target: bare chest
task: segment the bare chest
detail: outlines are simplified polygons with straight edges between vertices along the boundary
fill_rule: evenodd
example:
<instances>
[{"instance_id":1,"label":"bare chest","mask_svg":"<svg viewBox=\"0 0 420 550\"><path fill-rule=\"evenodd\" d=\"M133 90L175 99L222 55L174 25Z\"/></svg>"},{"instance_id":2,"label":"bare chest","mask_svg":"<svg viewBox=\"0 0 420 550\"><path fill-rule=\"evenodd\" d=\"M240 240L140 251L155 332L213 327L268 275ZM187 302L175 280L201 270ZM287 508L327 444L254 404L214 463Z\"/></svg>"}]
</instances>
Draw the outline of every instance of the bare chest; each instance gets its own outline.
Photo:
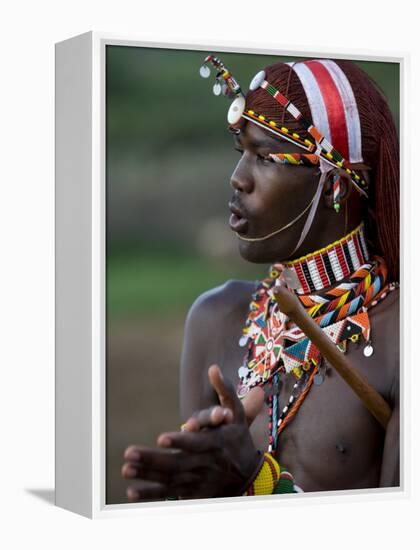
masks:
<instances>
[{"instance_id":1,"label":"bare chest","mask_svg":"<svg viewBox=\"0 0 420 550\"><path fill-rule=\"evenodd\" d=\"M306 491L373 487L378 486L384 437L384 431L352 391L330 365L324 363L322 383L313 385L290 422L279 435L277 447L277 457L281 464L291 471L299 485ZM388 347L378 338L374 353L369 359L363 355L364 343L351 344L347 354L350 364L359 370L386 399L391 385L390 374L393 370L386 367L390 359ZM221 353L221 365L226 375L236 384L238 380L237 370L243 360L244 350L238 346L242 325L242 318L229 324ZM269 428L268 404L267 403L250 428L256 447L264 451L268 448ZM285 374L281 378L278 390L279 410L288 404L296 378L291 374Z\"/></svg>"}]
</instances>

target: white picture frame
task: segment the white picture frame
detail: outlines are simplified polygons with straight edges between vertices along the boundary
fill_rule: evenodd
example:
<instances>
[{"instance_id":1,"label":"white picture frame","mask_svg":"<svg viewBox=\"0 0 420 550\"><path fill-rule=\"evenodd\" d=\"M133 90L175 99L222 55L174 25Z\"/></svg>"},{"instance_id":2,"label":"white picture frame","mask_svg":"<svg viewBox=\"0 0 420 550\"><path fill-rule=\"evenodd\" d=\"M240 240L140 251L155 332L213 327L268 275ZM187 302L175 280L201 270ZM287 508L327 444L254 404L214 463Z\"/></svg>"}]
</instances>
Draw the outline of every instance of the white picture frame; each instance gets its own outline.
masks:
<instances>
[{"instance_id":1,"label":"white picture frame","mask_svg":"<svg viewBox=\"0 0 420 550\"><path fill-rule=\"evenodd\" d=\"M389 55L376 52L322 51L306 51L293 47L269 45L257 48L238 43L189 44L146 41L136 37L122 37L110 34L89 32L56 44L56 489L56 505L91 518L143 513L158 513L162 506L181 512L187 508L217 506L232 508L242 506L263 507L268 505L267 497L224 499L196 501L107 505L105 500L105 245L105 50L107 45L122 45L130 47L161 48L212 51L346 58L358 60L391 62L400 64L401 207L406 213L409 192L404 145L407 139L406 111L408 55L404 54ZM298 505L301 498L316 502L343 500L398 498L408 495L410 483L407 444L407 360L401 351L401 399L404 404L401 423L401 484L399 488L302 494L297 498L269 499L270 506ZM402 284L401 350L406 348L404 318L409 307L405 283L408 277L403 253L401 258ZM401 229L403 246L409 221L405 215ZM76 471L77 476L68 473Z\"/></svg>"}]
</instances>

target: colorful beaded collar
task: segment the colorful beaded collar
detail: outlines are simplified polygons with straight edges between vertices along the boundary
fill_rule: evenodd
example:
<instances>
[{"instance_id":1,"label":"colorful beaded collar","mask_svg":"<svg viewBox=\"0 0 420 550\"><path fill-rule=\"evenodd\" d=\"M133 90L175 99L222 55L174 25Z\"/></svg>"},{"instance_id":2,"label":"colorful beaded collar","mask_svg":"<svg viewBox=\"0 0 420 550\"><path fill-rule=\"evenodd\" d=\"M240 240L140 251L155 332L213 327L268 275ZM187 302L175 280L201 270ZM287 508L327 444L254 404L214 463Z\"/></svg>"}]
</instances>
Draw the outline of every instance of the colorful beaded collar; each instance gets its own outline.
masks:
<instances>
[{"instance_id":1,"label":"colorful beaded collar","mask_svg":"<svg viewBox=\"0 0 420 550\"><path fill-rule=\"evenodd\" d=\"M362 224L345 237L318 251L284 265L274 265L271 269L270 276L262 281L253 295L246 324L239 345L248 348L246 362L238 371L241 383L238 393L241 397L253 386L266 382L279 369L294 373L298 378L302 369L306 370L320 359L318 351L299 329L289 325L287 317L279 310L273 294L273 288L282 281L296 292L303 306L324 331L328 329L327 335L337 344L353 336L361 334L369 341L370 327L366 311L362 310L382 288L386 279L386 268L384 262L380 260L369 262L364 235L364 228Z\"/></svg>"},{"instance_id":2,"label":"colorful beaded collar","mask_svg":"<svg viewBox=\"0 0 420 550\"><path fill-rule=\"evenodd\" d=\"M343 238L318 251L284 264L283 276L288 287L294 290L299 294L311 293L331 286L348 277L368 261L368 252L365 239L363 222L353 231Z\"/></svg>"}]
</instances>

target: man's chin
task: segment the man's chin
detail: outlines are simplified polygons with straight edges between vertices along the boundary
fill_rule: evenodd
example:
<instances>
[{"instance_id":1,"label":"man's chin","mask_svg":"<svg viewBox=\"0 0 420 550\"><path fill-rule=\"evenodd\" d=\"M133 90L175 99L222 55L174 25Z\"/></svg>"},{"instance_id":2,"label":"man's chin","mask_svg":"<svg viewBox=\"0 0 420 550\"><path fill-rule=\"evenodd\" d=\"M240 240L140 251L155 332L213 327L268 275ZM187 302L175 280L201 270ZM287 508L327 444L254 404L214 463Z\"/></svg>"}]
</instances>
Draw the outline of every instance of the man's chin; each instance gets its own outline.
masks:
<instances>
[{"instance_id":1,"label":"man's chin","mask_svg":"<svg viewBox=\"0 0 420 550\"><path fill-rule=\"evenodd\" d=\"M238 246L239 252L242 258L247 261L258 264L267 264L284 261L281 258L281 251L277 250L273 250L264 242L249 242L238 239Z\"/></svg>"}]
</instances>

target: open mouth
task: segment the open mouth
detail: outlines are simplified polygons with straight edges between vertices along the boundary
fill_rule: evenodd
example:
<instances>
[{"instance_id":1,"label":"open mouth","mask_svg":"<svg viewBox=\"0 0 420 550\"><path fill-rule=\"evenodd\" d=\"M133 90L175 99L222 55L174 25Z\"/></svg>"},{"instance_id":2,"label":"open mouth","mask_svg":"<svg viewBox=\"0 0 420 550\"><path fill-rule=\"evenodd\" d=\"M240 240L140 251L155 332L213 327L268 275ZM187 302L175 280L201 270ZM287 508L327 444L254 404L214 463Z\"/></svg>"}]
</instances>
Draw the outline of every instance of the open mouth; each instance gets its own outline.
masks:
<instances>
[{"instance_id":1,"label":"open mouth","mask_svg":"<svg viewBox=\"0 0 420 550\"><path fill-rule=\"evenodd\" d=\"M237 233L245 234L247 230L248 226L248 221L243 215L240 209L233 204L229 202L229 207L231 214L229 221L229 225L232 230Z\"/></svg>"}]
</instances>

